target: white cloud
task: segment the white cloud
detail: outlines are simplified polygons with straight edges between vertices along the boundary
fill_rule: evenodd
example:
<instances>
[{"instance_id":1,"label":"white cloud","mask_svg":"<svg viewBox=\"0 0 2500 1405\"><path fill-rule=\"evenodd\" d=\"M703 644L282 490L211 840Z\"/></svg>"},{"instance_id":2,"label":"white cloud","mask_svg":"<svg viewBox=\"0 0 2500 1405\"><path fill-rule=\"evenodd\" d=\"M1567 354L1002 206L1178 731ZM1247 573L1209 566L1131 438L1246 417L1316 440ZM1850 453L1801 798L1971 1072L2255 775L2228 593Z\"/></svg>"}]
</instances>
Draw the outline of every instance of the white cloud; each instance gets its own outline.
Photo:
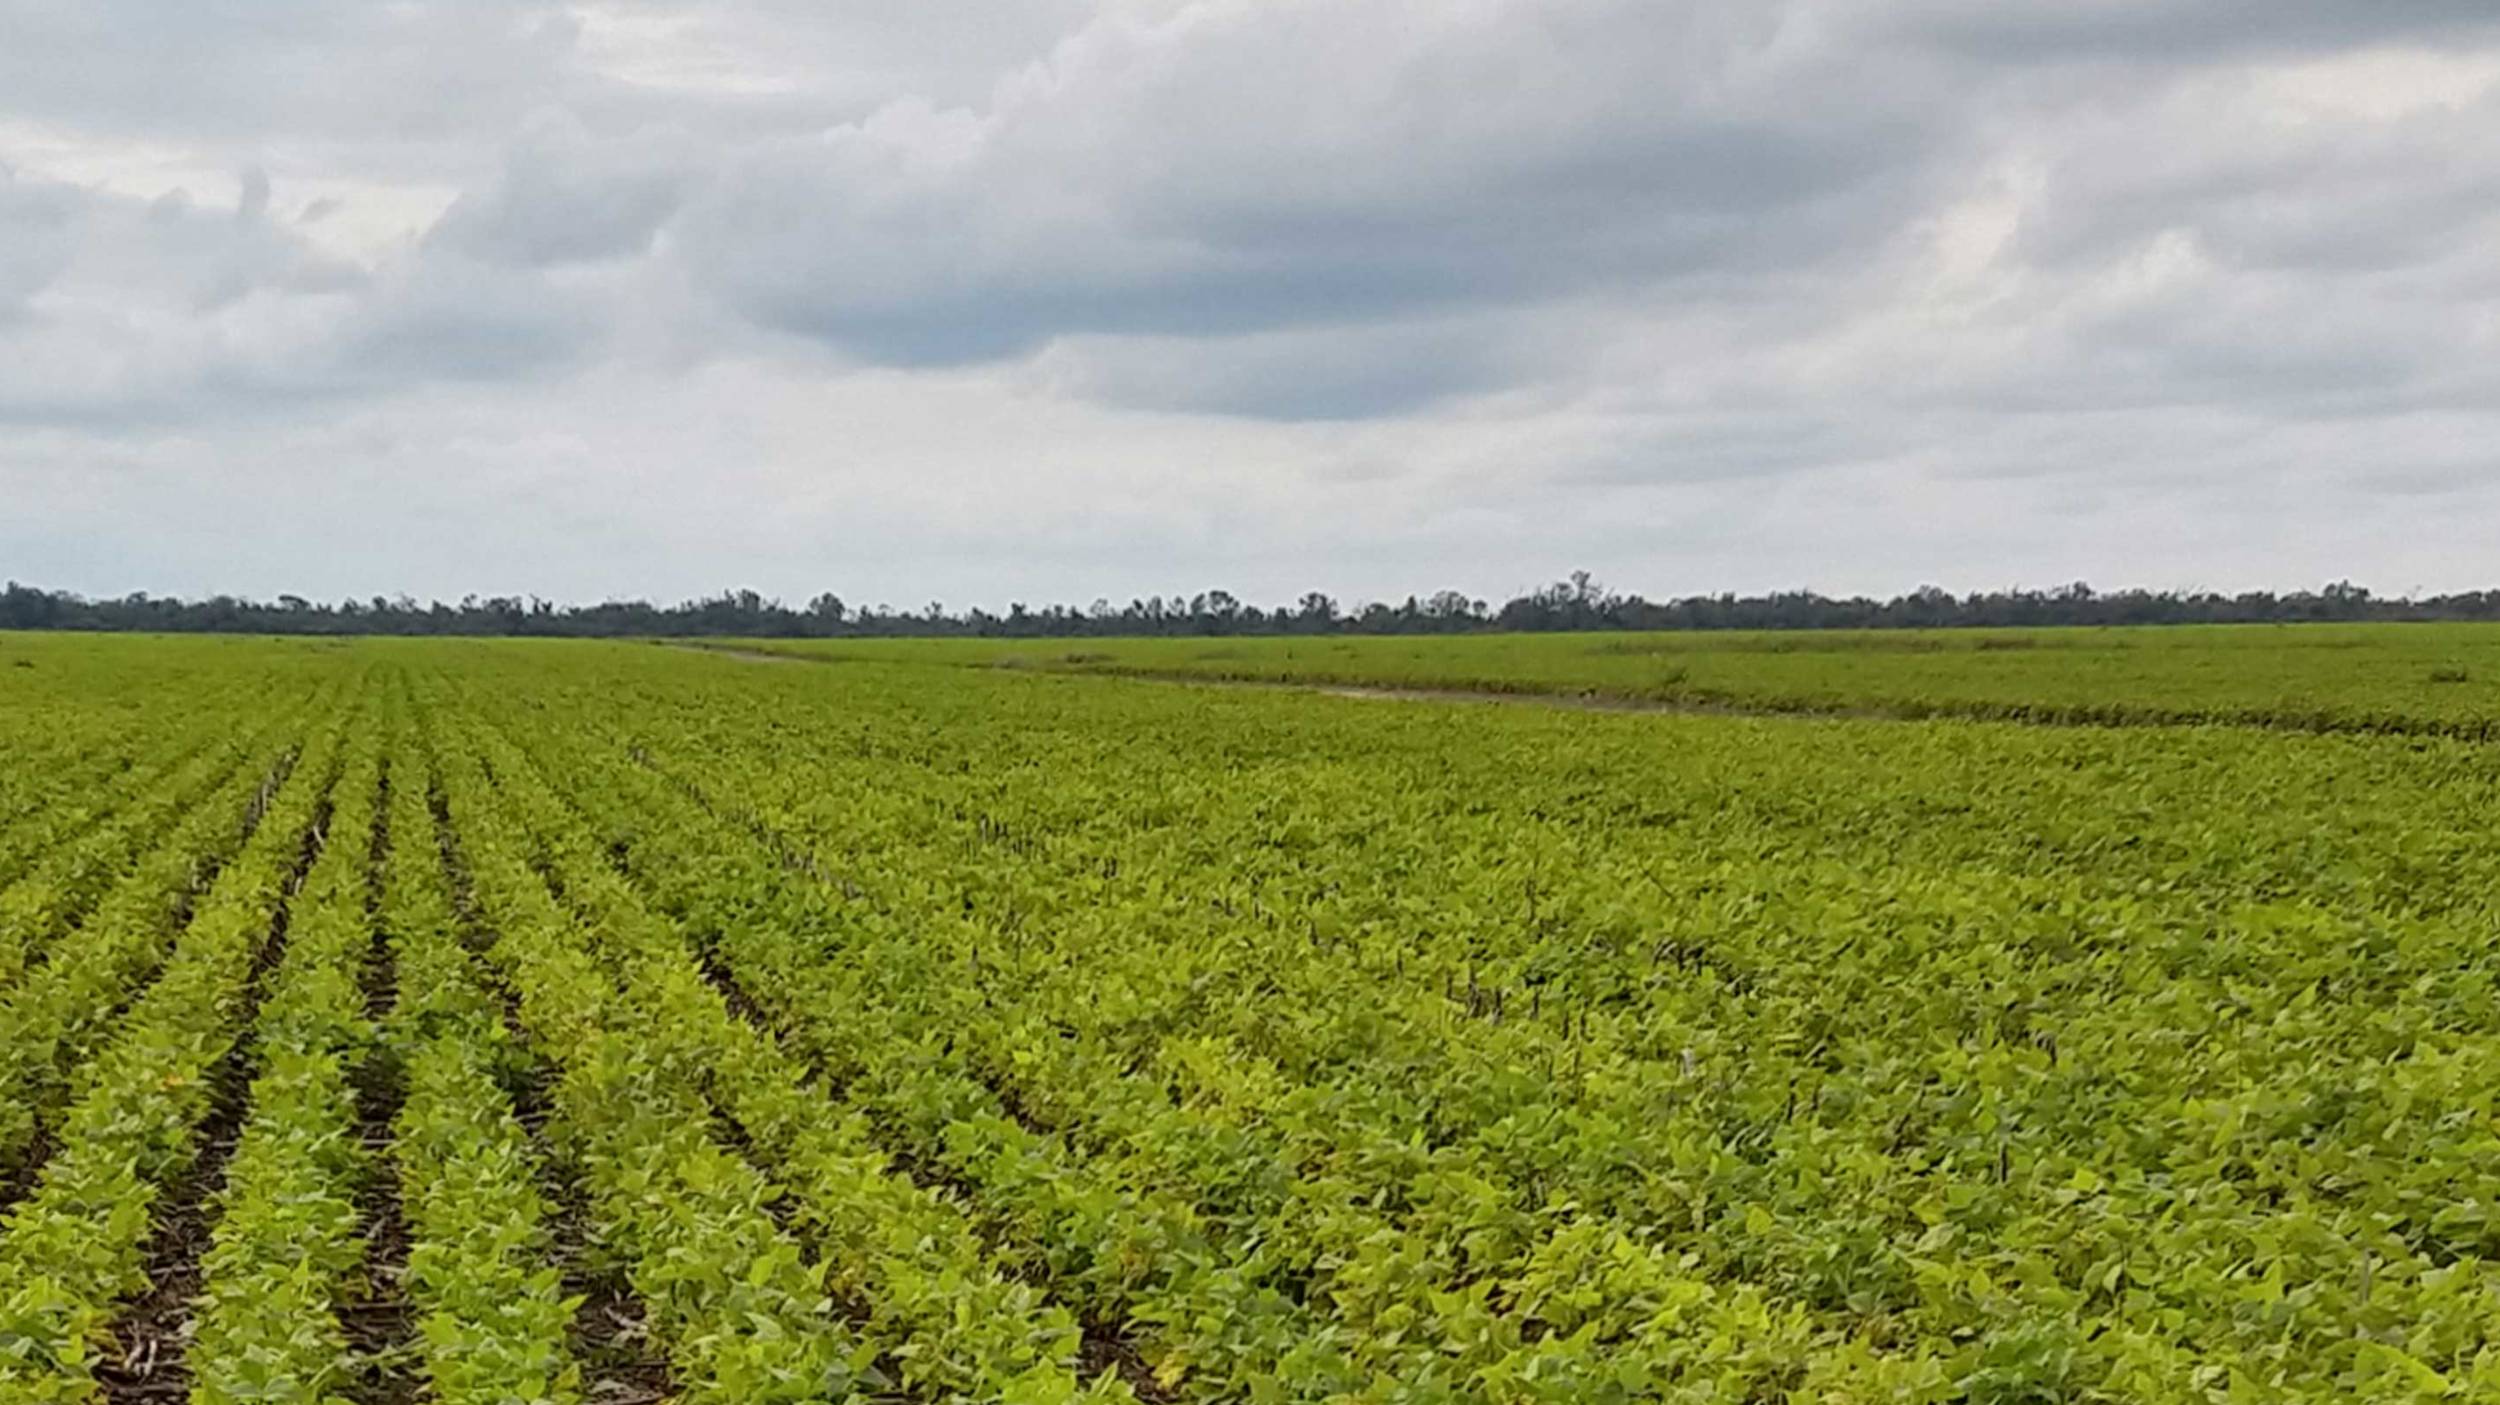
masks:
<instances>
[{"instance_id":1,"label":"white cloud","mask_svg":"<svg viewBox=\"0 0 2500 1405\"><path fill-rule=\"evenodd\" d=\"M894 599L1085 598L1226 583L1251 594L1519 588L1580 563L1635 589L2061 581L2287 585L2351 574L2387 587L2488 585L2500 366L2500 20L2482 0L2104 0L2031 8L1974 0L944 0L859 13L795 0L164 7L119 0L69 7L0 2L0 421L0 573L98 590L685 592L730 583Z\"/></svg>"}]
</instances>

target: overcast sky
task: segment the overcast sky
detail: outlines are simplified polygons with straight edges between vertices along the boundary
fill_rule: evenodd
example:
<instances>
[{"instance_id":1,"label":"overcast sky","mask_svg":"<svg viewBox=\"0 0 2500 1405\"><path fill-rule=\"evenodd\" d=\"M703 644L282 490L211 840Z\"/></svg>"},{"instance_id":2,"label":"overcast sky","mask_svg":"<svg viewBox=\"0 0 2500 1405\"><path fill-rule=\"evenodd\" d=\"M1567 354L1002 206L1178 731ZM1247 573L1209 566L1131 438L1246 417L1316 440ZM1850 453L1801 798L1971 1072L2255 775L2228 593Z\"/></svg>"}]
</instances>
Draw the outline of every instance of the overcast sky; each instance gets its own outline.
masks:
<instances>
[{"instance_id":1,"label":"overcast sky","mask_svg":"<svg viewBox=\"0 0 2500 1405\"><path fill-rule=\"evenodd\" d=\"M1116 598L1219 586L1264 602L1316 587L1357 598L1453 587L1496 598L1578 568L1651 595L1796 586L1890 594L1917 585L2304 586L2347 575L2385 591L2500 586L2500 7L2487 0L1096 0L752 0L547 4L516 0L0 0L0 576L85 591L678 597L730 586L911 605Z\"/></svg>"}]
</instances>

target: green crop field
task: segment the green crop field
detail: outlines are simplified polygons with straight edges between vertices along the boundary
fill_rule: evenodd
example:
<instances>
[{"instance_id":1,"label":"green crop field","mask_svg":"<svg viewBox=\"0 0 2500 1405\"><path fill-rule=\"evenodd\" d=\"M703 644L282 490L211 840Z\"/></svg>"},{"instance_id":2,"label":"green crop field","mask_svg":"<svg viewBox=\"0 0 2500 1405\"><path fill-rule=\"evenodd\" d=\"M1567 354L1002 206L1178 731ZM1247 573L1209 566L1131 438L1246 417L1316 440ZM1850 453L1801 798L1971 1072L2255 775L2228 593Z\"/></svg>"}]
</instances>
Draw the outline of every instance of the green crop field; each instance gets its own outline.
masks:
<instances>
[{"instance_id":1,"label":"green crop field","mask_svg":"<svg viewBox=\"0 0 2500 1405\"><path fill-rule=\"evenodd\" d=\"M1114 639L715 641L717 647L839 659L928 662L1231 681L1472 691L1785 712L2110 723L2220 721L2299 728L2500 734L2500 627L2487 624L2253 625L2145 628L1834 631Z\"/></svg>"},{"instance_id":2,"label":"green crop field","mask_svg":"<svg viewBox=\"0 0 2500 1405\"><path fill-rule=\"evenodd\" d=\"M2500 1400L2500 751L2500 631L2405 626L1965 634L739 644L815 655L782 663L645 643L0 636L0 1401L642 1402L2207 1402ZM1682 711L1350 698L1213 678L1652 699Z\"/></svg>"}]
</instances>

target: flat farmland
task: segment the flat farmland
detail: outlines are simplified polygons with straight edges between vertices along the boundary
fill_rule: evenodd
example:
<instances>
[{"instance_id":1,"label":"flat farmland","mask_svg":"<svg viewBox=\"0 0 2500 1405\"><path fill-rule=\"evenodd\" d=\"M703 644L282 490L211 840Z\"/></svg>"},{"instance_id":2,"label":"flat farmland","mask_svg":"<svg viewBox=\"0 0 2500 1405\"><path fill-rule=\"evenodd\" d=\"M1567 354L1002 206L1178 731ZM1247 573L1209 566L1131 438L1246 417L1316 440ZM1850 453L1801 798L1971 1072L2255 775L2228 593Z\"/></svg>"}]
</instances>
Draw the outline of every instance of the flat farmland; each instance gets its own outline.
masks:
<instances>
[{"instance_id":1,"label":"flat farmland","mask_svg":"<svg viewBox=\"0 0 2500 1405\"><path fill-rule=\"evenodd\" d=\"M830 658L981 665L1126 676L1481 693L1704 709L1901 718L1933 717L2108 724L2220 722L2312 730L2371 730L2476 736L2500 735L2500 626L2479 623L2218 625L2147 628L1916 629L1087 639L873 639L710 641L716 646Z\"/></svg>"},{"instance_id":2,"label":"flat farmland","mask_svg":"<svg viewBox=\"0 0 2500 1405\"><path fill-rule=\"evenodd\" d=\"M2217 1402L2500 1399L2499 765L2482 732L2500 712L2500 632L2441 626L1710 637L753 643L791 663L645 643L0 636L0 1401L454 1401ZM1344 697L1225 680L1646 699L1675 712Z\"/></svg>"}]
</instances>

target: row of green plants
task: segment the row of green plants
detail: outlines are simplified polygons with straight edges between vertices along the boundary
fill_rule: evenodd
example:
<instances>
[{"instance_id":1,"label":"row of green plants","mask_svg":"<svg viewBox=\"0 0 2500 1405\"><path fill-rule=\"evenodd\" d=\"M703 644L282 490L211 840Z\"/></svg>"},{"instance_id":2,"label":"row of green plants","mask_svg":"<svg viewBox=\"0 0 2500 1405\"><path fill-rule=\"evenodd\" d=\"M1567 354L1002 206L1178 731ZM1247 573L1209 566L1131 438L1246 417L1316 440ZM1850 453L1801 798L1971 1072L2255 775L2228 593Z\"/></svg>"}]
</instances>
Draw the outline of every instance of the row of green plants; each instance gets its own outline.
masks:
<instances>
[{"instance_id":1,"label":"row of green plants","mask_svg":"<svg viewBox=\"0 0 2500 1405\"><path fill-rule=\"evenodd\" d=\"M317 856L289 903L284 952L268 981L252 1034L248 1110L215 1201L214 1231L200 1264L202 1278L186 1355L192 1405L342 1400L359 1377L360 1360L340 1313L363 1287L364 1243L358 1189L374 1168L357 1138L355 1073L374 1053L378 1031L366 1016L363 968L370 946L368 922L369 862L384 766L382 719L368 716L350 734Z\"/></svg>"},{"instance_id":2,"label":"row of green plants","mask_svg":"<svg viewBox=\"0 0 2500 1405\"><path fill-rule=\"evenodd\" d=\"M2500 732L2500 626L2484 623L2101 628L1509 634L1425 637L722 641L717 646L858 664L883 661L1221 682L1446 691L1526 698L1590 699L1684 708L2081 725L2236 725L2301 730L2490 737Z\"/></svg>"},{"instance_id":3,"label":"row of green plants","mask_svg":"<svg viewBox=\"0 0 2500 1405\"><path fill-rule=\"evenodd\" d=\"M834 1310L821 1270L771 1214L772 1186L713 1134L694 1070L667 1057L666 1011L626 996L611 970L582 947L571 919L528 862L529 844L504 814L481 764L453 740L444 746L444 791L462 862L492 939L487 958L517 1001L519 1018L536 1053L553 1070L551 1132L582 1189L602 1250L616 1259L647 1311L649 1329L665 1349L679 1398L686 1401L787 1402L837 1400L879 1383L876 1354Z\"/></svg>"},{"instance_id":4,"label":"row of green plants","mask_svg":"<svg viewBox=\"0 0 2500 1405\"><path fill-rule=\"evenodd\" d=\"M711 1106L737 1129L742 1152L777 1185L802 1242L824 1267L828 1288L861 1317L860 1330L914 1399L1045 1403L1130 1397L1127 1386L1107 1370L1086 1381L1079 1370L1080 1328L1073 1314L1002 1271L988 1256L976 1226L952 1198L897 1173L860 1111L839 1109L827 1088L769 1034L736 1017L672 926L649 909L597 849L579 819L545 788L526 753L497 737L479 733L506 799L531 839L532 859L577 917L597 956L614 966L624 998L648 1005L670 1063L696 1070Z\"/></svg>"},{"instance_id":5,"label":"row of green plants","mask_svg":"<svg viewBox=\"0 0 2500 1405\"><path fill-rule=\"evenodd\" d=\"M355 1371L415 1369L441 1400L584 1400L549 1187L575 1187L591 1271L631 1286L682 1399L713 1400L1907 1401L2459 1399L2500 1388L2500 1045L2489 1018L2499 769L2477 744L2228 730L2132 732L1383 706L1018 673L855 665L778 669L659 649L428 643L296 658L238 645L217 686L329 692L246 741L185 748L161 704L74 844L162 810L156 829L0 996L0 1140L25 1188L0 1237L0 1400L94 1399L115 1316L143 1289L150 1220L180 1195L215 1088L257 1073L214 1217L188 1367L199 1399L362 1397ZM412 1343L386 1363L358 1359L338 1324L374 1283L355 1200L387 1175L406 1210ZM357 1091L380 1068L406 1088L388 1149L356 1145ZM385 1015L360 984L378 932L397 982ZM252 974L275 929L286 958Z\"/></svg>"},{"instance_id":6,"label":"row of green plants","mask_svg":"<svg viewBox=\"0 0 2500 1405\"><path fill-rule=\"evenodd\" d=\"M154 649L37 646L38 659L15 657L23 639L0 643L0 704L10 723L0 740L0 890L5 890L93 828L155 792L185 762L270 718L298 711L324 678L278 667L254 650L248 661L229 656L213 667L171 670Z\"/></svg>"},{"instance_id":7,"label":"row of green plants","mask_svg":"<svg viewBox=\"0 0 2500 1405\"><path fill-rule=\"evenodd\" d=\"M86 1066L32 1194L0 1225L0 1399L30 1403L102 1400L98 1373L120 1305L149 1287L145 1264L153 1212L195 1162L197 1137L219 1091L215 1076L249 1022L253 976L307 855L318 848L349 714L341 710L321 719L248 842L201 899L163 971L116 1024L113 1035Z\"/></svg>"},{"instance_id":8,"label":"row of green plants","mask_svg":"<svg viewBox=\"0 0 2500 1405\"><path fill-rule=\"evenodd\" d=\"M0 914L6 930L21 930L24 924L47 922L64 903L60 897L12 896L33 869L50 862L58 868L60 852L137 800L154 794L216 738L202 730L126 733L95 718L60 726L43 749L9 758L0 774L6 797L0 801ZM69 874L63 873L44 887L73 885Z\"/></svg>"},{"instance_id":9,"label":"row of green plants","mask_svg":"<svg viewBox=\"0 0 2500 1405\"><path fill-rule=\"evenodd\" d=\"M188 803L172 815L162 843L132 859L64 943L71 947L70 959L44 961L0 993L0 1170L20 1171L74 1089L73 1078L101 1043L118 1036L113 1017L147 984L172 950L205 880L222 879L224 868L265 832L278 794L302 765L294 742L282 731L258 739L210 791L182 796Z\"/></svg>"},{"instance_id":10,"label":"row of green plants","mask_svg":"<svg viewBox=\"0 0 2500 1405\"><path fill-rule=\"evenodd\" d=\"M567 1336L581 1300L568 1294L555 1258L551 1208L541 1188L544 1166L504 1084L531 1073L527 1052L514 1046L499 1002L464 945L431 800L438 790L437 767L410 734L395 749L379 909L396 977L396 993L387 1027L405 1086L392 1146L411 1240L401 1283L412 1310L422 1373L433 1398L447 1405L572 1405L583 1398L581 1364L573 1359Z\"/></svg>"},{"instance_id":11,"label":"row of green plants","mask_svg":"<svg viewBox=\"0 0 2500 1405\"><path fill-rule=\"evenodd\" d=\"M204 748L173 748L163 767L135 768L124 784L81 799L70 797L17 829L39 860L0 893L0 992L19 984L30 967L41 964L64 935L76 929L105 895L127 880L135 864L169 857L160 852L172 831L209 797L227 789L238 775L252 776L265 786L271 728L265 725L232 733Z\"/></svg>"},{"instance_id":12,"label":"row of green plants","mask_svg":"<svg viewBox=\"0 0 2500 1405\"><path fill-rule=\"evenodd\" d=\"M1860 1350L1815 1351L1810 1324L1752 1292L1723 1293L1624 1234L1565 1233L1561 1249L1522 1267L1524 1312L1505 1312L1481 1220L1464 1220L1486 1187L1451 1168L1413 1165L1395 1187L1365 1186L1327 1166L1288 1166L1261 1156L1257 1127L1213 1125L1189 1109L1150 1106L1161 1090L1085 1058L1053 1029L924 997L932 974L912 944L842 922L743 837L686 810L685 799L570 755L548 769L581 779L578 798L661 897L689 913L800 1042L846 1074L848 1090L1037 1236L1019 1249L1063 1276L1079 1302L1133 1318L1166 1386L1212 1400L1250 1391L1302 1398L1607 1399L1673 1389L1690 1398L1735 1398L1810 1368L1905 1382L1913 1369ZM1621 1282L1645 1273L1651 1287L1598 1312L1538 1313L1591 1254L1615 1260ZM1281 1191L1252 1209L1244 1192L1257 1180ZM843 979L851 967L892 977L879 987ZM845 1037L871 1010L887 1017L882 1029ZM694 883L682 866L687 855L715 856ZM892 1018L918 1005L929 1026ZM951 1031L943 1050L930 1048L936 1028ZM1068 1213L1092 1201L1091 1224Z\"/></svg>"},{"instance_id":13,"label":"row of green plants","mask_svg":"<svg viewBox=\"0 0 2500 1405\"><path fill-rule=\"evenodd\" d=\"M663 903L692 918L691 928L845 1101L827 1115L860 1118L924 1176L970 1195L994 1256L1020 1276L1039 1276L1082 1315L1121 1332L1144 1355L1157 1389L1185 1398L1297 1398L1315 1391L1350 1392L1363 1383L1343 1357L1336 1326L1263 1281L1263 1269L1211 1240L1197 1207L1169 1195L1144 1195L1093 1174L1057 1135L1027 1126L953 1054L952 1041L924 1030L907 1036L889 1012L769 963L801 960L807 951L772 888L754 889L741 850L753 841L647 824L607 835ZM732 924L691 913L692 889L663 887L648 865L666 857L681 880L698 871L724 880L712 895L749 919ZM647 823L670 813L643 811Z\"/></svg>"},{"instance_id":14,"label":"row of green plants","mask_svg":"<svg viewBox=\"0 0 2500 1405\"><path fill-rule=\"evenodd\" d=\"M579 715L606 715L722 797L802 792L824 815L797 867L899 926L883 943L842 927L794 970L852 959L867 973L794 1002L822 1011L971 990L932 1023L973 1033L976 1001L1011 1000L1093 1047L1016 1087L1012 1065L988 1058L975 1080L1015 1093L1089 1087L1141 1060L1173 1093L1267 1125L1307 1098L1309 1135L1237 1139L1273 1168L1331 1159L1361 1187L1393 1187L1406 1170L1347 1170L1368 1139L1324 1135L1347 1096L1501 1169L1509 1209L1558 1192L1631 1225L1710 1282L1761 1284L1824 1315L1933 1340L1963 1393L2052 1386L2182 1392L2201 1370L2288 1390L2404 1390L2415 1369L2470 1379L2483 1337L2474 1076L2490 1049L2476 1024L2474 888L2392 886L2378 869L2405 845L2465 843L2418 806L2425 789L2489 794L2470 749L2224 736L2018 739L2060 765L2014 773L2016 740L1970 733L1680 721L1667 730L1700 788L1733 766L1822 807L1775 805L1718 786L1667 835L1607 814L1641 785L1593 785L1584 763L1621 751L1625 777L1671 753L1586 739L1568 768L1502 747L1511 728L1544 745L1555 728L1505 719L1428 750L1438 782L1315 751L1314 737L1412 753L1412 730L1295 716L1274 698L1185 717L1136 690L1021 682L975 689L966 703L846 680L840 713L793 708L797 685L756 690L753 715L659 673L617 670ZM2172 760L2192 768L2184 836L2129 806L2076 816L2065 792L2177 786ZM2327 862L2292 906L2264 848L2283 828L2308 828ZM1153 1160L1170 1185L1222 1187L1233 1150ZM1951 767L1942 777L1859 793L1889 759L1873 740ZM2351 806L2349 819L2235 806L2252 773L2290 800ZM1170 769L1105 779L1105 751L1151 752L1172 733ZM1231 1091L1188 1067L1255 1069L1267 1056L1282 1084ZM654 854L712 852L754 816L707 836L649 835ZM2006 792L1965 816L1907 810L1978 786ZM1848 852L1763 861L1818 829ZM1276 810L1280 793L1348 809L1344 822ZM666 798L653 788L616 807L623 830ZM2222 863L2168 857L2195 837ZM736 764L777 733L772 767ZM1789 761L1750 748L1766 734L1790 743ZM752 844L786 875L790 844ZM1501 910L1530 880L1530 919Z\"/></svg>"}]
</instances>

